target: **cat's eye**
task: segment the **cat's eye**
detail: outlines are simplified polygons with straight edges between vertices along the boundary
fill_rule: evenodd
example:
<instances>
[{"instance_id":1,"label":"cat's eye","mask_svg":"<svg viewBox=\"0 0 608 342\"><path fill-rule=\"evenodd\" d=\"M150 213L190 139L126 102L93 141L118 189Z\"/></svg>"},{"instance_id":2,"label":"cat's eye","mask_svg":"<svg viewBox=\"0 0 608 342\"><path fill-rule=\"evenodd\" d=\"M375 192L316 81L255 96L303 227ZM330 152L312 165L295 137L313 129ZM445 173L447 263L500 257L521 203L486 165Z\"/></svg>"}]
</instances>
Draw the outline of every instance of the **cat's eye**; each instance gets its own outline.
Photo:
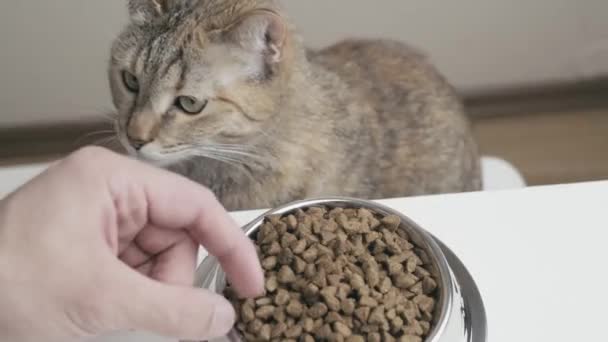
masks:
<instances>
[{"instance_id":1,"label":"cat's eye","mask_svg":"<svg viewBox=\"0 0 608 342\"><path fill-rule=\"evenodd\" d=\"M200 113L204 110L207 105L208 101L206 100L199 100L193 97L189 96L179 96L175 101L175 106L184 112L191 115L195 115Z\"/></svg>"},{"instance_id":2,"label":"cat's eye","mask_svg":"<svg viewBox=\"0 0 608 342\"><path fill-rule=\"evenodd\" d=\"M131 92L135 93L139 92L139 82L136 76L131 73L127 71L123 71L122 74L123 82L126 88Z\"/></svg>"}]
</instances>

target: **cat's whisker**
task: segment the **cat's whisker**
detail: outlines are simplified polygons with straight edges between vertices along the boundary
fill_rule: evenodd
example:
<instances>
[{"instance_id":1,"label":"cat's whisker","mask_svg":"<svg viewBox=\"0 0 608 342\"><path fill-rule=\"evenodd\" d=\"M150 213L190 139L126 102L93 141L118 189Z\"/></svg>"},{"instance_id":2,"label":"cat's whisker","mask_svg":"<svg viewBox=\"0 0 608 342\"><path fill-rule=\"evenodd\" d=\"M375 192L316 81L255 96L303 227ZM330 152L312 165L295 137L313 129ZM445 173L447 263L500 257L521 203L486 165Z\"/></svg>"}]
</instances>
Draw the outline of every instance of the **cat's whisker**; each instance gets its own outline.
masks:
<instances>
[{"instance_id":1,"label":"cat's whisker","mask_svg":"<svg viewBox=\"0 0 608 342\"><path fill-rule=\"evenodd\" d=\"M106 147L106 145L110 145L111 146L113 144L119 145L119 142L116 136L110 136L108 137L102 138L92 142L91 145L102 146Z\"/></svg>"},{"instance_id":2,"label":"cat's whisker","mask_svg":"<svg viewBox=\"0 0 608 342\"><path fill-rule=\"evenodd\" d=\"M114 134L114 130L97 130L99 131L94 131L83 135L80 137L76 139L74 143L77 145L79 145L83 143L88 139L89 139L102 135L107 135L109 136Z\"/></svg>"},{"instance_id":3,"label":"cat's whisker","mask_svg":"<svg viewBox=\"0 0 608 342\"><path fill-rule=\"evenodd\" d=\"M194 151L194 155L201 157L207 158L221 162L225 163L231 166L245 174L250 180L255 181L254 177L248 169L244 166L245 164L240 160L221 155L209 151L205 151L197 150L199 151Z\"/></svg>"},{"instance_id":4,"label":"cat's whisker","mask_svg":"<svg viewBox=\"0 0 608 342\"><path fill-rule=\"evenodd\" d=\"M102 118L110 122L115 122L117 119L118 121L118 114L116 113L102 113L100 114L101 118Z\"/></svg>"}]
</instances>

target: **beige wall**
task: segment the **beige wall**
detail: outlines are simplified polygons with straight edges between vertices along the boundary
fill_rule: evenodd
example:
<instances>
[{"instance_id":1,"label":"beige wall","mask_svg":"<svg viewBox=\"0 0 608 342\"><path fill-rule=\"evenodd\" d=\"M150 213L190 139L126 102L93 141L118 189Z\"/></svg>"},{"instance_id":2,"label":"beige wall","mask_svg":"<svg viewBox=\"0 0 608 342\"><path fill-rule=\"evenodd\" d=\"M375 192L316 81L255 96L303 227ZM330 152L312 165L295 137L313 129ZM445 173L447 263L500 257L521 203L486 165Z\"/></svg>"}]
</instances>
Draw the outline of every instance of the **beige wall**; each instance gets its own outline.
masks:
<instances>
[{"instance_id":1,"label":"beige wall","mask_svg":"<svg viewBox=\"0 0 608 342\"><path fill-rule=\"evenodd\" d=\"M284 0L287 6L310 45L320 46L347 36L388 37L407 41L426 50L457 87L463 91L471 92L550 81L579 79L608 72L608 0L460 0L456 1L398 0L311 0ZM64 120L87 119L112 109L105 76L106 63L109 43L125 21L124 0L52 0L1 0L0 8L0 126Z\"/></svg>"}]
</instances>

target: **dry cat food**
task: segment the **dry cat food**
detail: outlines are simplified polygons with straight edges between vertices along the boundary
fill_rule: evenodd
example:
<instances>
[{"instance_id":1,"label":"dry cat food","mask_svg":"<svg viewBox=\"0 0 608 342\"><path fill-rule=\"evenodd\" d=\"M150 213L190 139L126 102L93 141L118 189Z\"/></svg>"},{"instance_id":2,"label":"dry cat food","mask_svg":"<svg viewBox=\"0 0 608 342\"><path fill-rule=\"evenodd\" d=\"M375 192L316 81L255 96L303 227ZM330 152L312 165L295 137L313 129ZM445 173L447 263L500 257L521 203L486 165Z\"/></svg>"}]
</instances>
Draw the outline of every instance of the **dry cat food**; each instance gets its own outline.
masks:
<instances>
[{"instance_id":1,"label":"dry cat food","mask_svg":"<svg viewBox=\"0 0 608 342\"><path fill-rule=\"evenodd\" d=\"M430 331L437 297L437 281L425 267L429 262L426 253L412 244L405 230L399 229L400 218L396 216L382 216L365 209L330 209L314 207L305 211L299 210L294 215L269 217L260 228L255 239L265 273L266 296L256 299L240 300L228 286L225 293L235 307L238 317L236 328L246 341L292 341L311 342L318 341L377 342L386 341L421 342Z\"/></svg>"}]
</instances>

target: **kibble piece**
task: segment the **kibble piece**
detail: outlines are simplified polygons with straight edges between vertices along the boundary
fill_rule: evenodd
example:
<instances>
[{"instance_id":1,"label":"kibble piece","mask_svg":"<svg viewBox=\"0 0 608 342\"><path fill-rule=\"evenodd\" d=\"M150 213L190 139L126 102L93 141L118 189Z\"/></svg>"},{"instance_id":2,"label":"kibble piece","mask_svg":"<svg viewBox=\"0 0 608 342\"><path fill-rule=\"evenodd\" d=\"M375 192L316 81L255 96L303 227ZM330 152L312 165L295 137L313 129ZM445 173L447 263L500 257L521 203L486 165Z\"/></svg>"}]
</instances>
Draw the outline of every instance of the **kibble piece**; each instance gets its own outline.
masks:
<instances>
[{"instance_id":1,"label":"kibble piece","mask_svg":"<svg viewBox=\"0 0 608 342\"><path fill-rule=\"evenodd\" d=\"M287 224L288 228L292 230L296 228L298 223L296 218L294 215L290 215L286 217L285 221Z\"/></svg>"},{"instance_id":2,"label":"kibble piece","mask_svg":"<svg viewBox=\"0 0 608 342\"><path fill-rule=\"evenodd\" d=\"M286 249L290 247L293 243L297 242L298 239L297 238L294 234L288 233L286 233L281 236L281 238L280 243L283 248Z\"/></svg>"},{"instance_id":3,"label":"kibble piece","mask_svg":"<svg viewBox=\"0 0 608 342\"><path fill-rule=\"evenodd\" d=\"M318 255L318 251L316 247L313 246L309 248L304 252L303 251L302 257L305 261L310 263L314 261L315 261Z\"/></svg>"},{"instance_id":4,"label":"kibble piece","mask_svg":"<svg viewBox=\"0 0 608 342\"><path fill-rule=\"evenodd\" d=\"M338 229L338 225L335 220L331 219L324 222L326 223L321 227L322 231L335 233Z\"/></svg>"},{"instance_id":5,"label":"kibble piece","mask_svg":"<svg viewBox=\"0 0 608 342\"><path fill-rule=\"evenodd\" d=\"M264 244L271 243L269 242L276 241L278 238L278 233L272 224L273 223L267 222L261 228L258 235L258 239L259 243Z\"/></svg>"},{"instance_id":6,"label":"kibble piece","mask_svg":"<svg viewBox=\"0 0 608 342\"><path fill-rule=\"evenodd\" d=\"M305 331L309 333L313 331L314 329L314 321L312 318L308 317L307 317L305 318L304 318L301 324L304 330Z\"/></svg>"},{"instance_id":7,"label":"kibble piece","mask_svg":"<svg viewBox=\"0 0 608 342\"><path fill-rule=\"evenodd\" d=\"M431 294L437 287L437 283L430 277L425 277L422 282L423 293L427 295Z\"/></svg>"},{"instance_id":8,"label":"kibble piece","mask_svg":"<svg viewBox=\"0 0 608 342\"><path fill-rule=\"evenodd\" d=\"M275 308L274 306L270 305L266 305L259 308L255 311L255 314L256 318L264 319L265 320L272 316L274 312Z\"/></svg>"},{"instance_id":9,"label":"kibble piece","mask_svg":"<svg viewBox=\"0 0 608 342\"><path fill-rule=\"evenodd\" d=\"M408 273L412 273L416 270L417 266L417 259L413 257L410 257L407 261L406 265L406 269Z\"/></svg>"},{"instance_id":10,"label":"kibble piece","mask_svg":"<svg viewBox=\"0 0 608 342\"><path fill-rule=\"evenodd\" d=\"M338 274L331 274L327 276L327 279L330 286L337 286L341 283L342 275Z\"/></svg>"},{"instance_id":11,"label":"kibble piece","mask_svg":"<svg viewBox=\"0 0 608 342\"><path fill-rule=\"evenodd\" d=\"M344 314L348 315L352 315L354 313L355 307L355 303L354 299L348 299L344 298L346 299L342 299L340 303L340 308Z\"/></svg>"},{"instance_id":12,"label":"kibble piece","mask_svg":"<svg viewBox=\"0 0 608 342\"><path fill-rule=\"evenodd\" d=\"M300 342L315 342L315 340L313 336L309 334L306 334L301 337Z\"/></svg>"},{"instance_id":13,"label":"kibble piece","mask_svg":"<svg viewBox=\"0 0 608 342\"><path fill-rule=\"evenodd\" d=\"M307 304L311 305L317 302L319 297L319 289L316 285L312 284L308 284L308 285L303 291L303 299Z\"/></svg>"},{"instance_id":14,"label":"kibble piece","mask_svg":"<svg viewBox=\"0 0 608 342\"><path fill-rule=\"evenodd\" d=\"M400 274L393 277L393 282L396 287L403 289L408 289L412 286L416 284L418 280L414 275L410 274Z\"/></svg>"},{"instance_id":15,"label":"kibble piece","mask_svg":"<svg viewBox=\"0 0 608 342\"><path fill-rule=\"evenodd\" d=\"M374 267L375 268L370 268L368 272L366 274L367 285L372 288L377 286L379 284L380 280L380 276L378 270Z\"/></svg>"},{"instance_id":16,"label":"kibble piece","mask_svg":"<svg viewBox=\"0 0 608 342\"><path fill-rule=\"evenodd\" d=\"M376 307L378 304L378 302L374 299L368 296L364 296L359 300L359 304L362 306L367 307Z\"/></svg>"},{"instance_id":17,"label":"kibble piece","mask_svg":"<svg viewBox=\"0 0 608 342\"><path fill-rule=\"evenodd\" d=\"M362 322L365 323L367 322L371 311L370 307L359 307L361 308L357 308L354 313L357 318Z\"/></svg>"},{"instance_id":18,"label":"kibble piece","mask_svg":"<svg viewBox=\"0 0 608 342\"><path fill-rule=\"evenodd\" d=\"M334 322L333 325L334 331L344 337L348 337L351 336L352 332L350 328L346 325L344 323L337 321L339 322Z\"/></svg>"},{"instance_id":19,"label":"kibble piece","mask_svg":"<svg viewBox=\"0 0 608 342\"><path fill-rule=\"evenodd\" d=\"M273 318L278 322L285 322L287 318L285 311L286 310L282 307L280 306L276 308L274 314L273 313Z\"/></svg>"},{"instance_id":20,"label":"kibble piece","mask_svg":"<svg viewBox=\"0 0 608 342\"><path fill-rule=\"evenodd\" d=\"M399 226L401 222L400 218L398 216L394 215L388 215L390 216L385 216L381 221L382 224L389 229L394 230L396 230Z\"/></svg>"},{"instance_id":21,"label":"kibble piece","mask_svg":"<svg viewBox=\"0 0 608 342\"><path fill-rule=\"evenodd\" d=\"M277 258L276 256L270 256L263 260L261 264L262 264L262 267L266 270L271 270L275 268L278 263Z\"/></svg>"},{"instance_id":22,"label":"kibble piece","mask_svg":"<svg viewBox=\"0 0 608 342\"><path fill-rule=\"evenodd\" d=\"M417 304L421 311L429 313L433 311L435 304L435 300L432 298L425 295L419 295L415 297L414 296L413 301L416 305Z\"/></svg>"},{"instance_id":23,"label":"kibble piece","mask_svg":"<svg viewBox=\"0 0 608 342\"><path fill-rule=\"evenodd\" d=\"M300 302L295 300L291 300L287 306L286 309L287 314L295 318L299 318L302 314L304 310L304 308Z\"/></svg>"},{"instance_id":24,"label":"kibble piece","mask_svg":"<svg viewBox=\"0 0 608 342\"><path fill-rule=\"evenodd\" d=\"M341 334L335 333L333 333L329 336L328 341L331 342L344 342L345 340L345 336L344 338Z\"/></svg>"},{"instance_id":25,"label":"kibble piece","mask_svg":"<svg viewBox=\"0 0 608 342\"><path fill-rule=\"evenodd\" d=\"M306 240L302 239L297 241L291 246L292 253L299 255L301 254L306 250L307 244Z\"/></svg>"},{"instance_id":26,"label":"kibble piece","mask_svg":"<svg viewBox=\"0 0 608 342\"><path fill-rule=\"evenodd\" d=\"M418 321L414 321L411 323L404 327L402 331L406 335L420 336L423 334L423 330L421 325L420 325Z\"/></svg>"},{"instance_id":27,"label":"kibble piece","mask_svg":"<svg viewBox=\"0 0 608 342\"><path fill-rule=\"evenodd\" d=\"M416 284L409 288L409 291L417 295L422 294L423 294L423 286L422 282L421 282L416 283Z\"/></svg>"},{"instance_id":28,"label":"kibble piece","mask_svg":"<svg viewBox=\"0 0 608 342\"><path fill-rule=\"evenodd\" d=\"M402 318L398 317L396 317L390 321L391 325L391 332L393 332L395 334L400 331L400 330L404 325Z\"/></svg>"},{"instance_id":29,"label":"kibble piece","mask_svg":"<svg viewBox=\"0 0 608 342\"><path fill-rule=\"evenodd\" d=\"M282 266L278 273L277 279L279 283L286 284L292 283L296 281L296 277L293 271L289 266L283 265L285 266Z\"/></svg>"},{"instance_id":30,"label":"kibble piece","mask_svg":"<svg viewBox=\"0 0 608 342\"><path fill-rule=\"evenodd\" d=\"M340 301L337 297L333 296L334 297L330 297L324 298L328 308L333 311L337 311L340 310Z\"/></svg>"},{"instance_id":31,"label":"kibble piece","mask_svg":"<svg viewBox=\"0 0 608 342\"><path fill-rule=\"evenodd\" d=\"M259 319L256 319L254 320L248 324L247 330L250 332L252 332L257 333L262 327L264 323Z\"/></svg>"},{"instance_id":32,"label":"kibble piece","mask_svg":"<svg viewBox=\"0 0 608 342\"><path fill-rule=\"evenodd\" d=\"M326 274L325 270L321 268L321 270L320 268L312 279L312 283L319 287L320 288L325 288L323 287L327 286L327 281Z\"/></svg>"},{"instance_id":33,"label":"kibble piece","mask_svg":"<svg viewBox=\"0 0 608 342\"><path fill-rule=\"evenodd\" d=\"M275 275L268 277L265 283L265 287L268 292L271 293L275 292L277 290L278 286L278 281Z\"/></svg>"},{"instance_id":34,"label":"kibble piece","mask_svg":"<svg viewBox=\"0 0 608 342\"><path fill-rule=\"evenodd\" d=\"M330 311L326 316L324 319L326 323L333 323L337 321L343 322L342 316L338 313L334 311Z\"/></svg>"},{"instance_id":35,"label":"kibble piece","mask_svg":"<svg viewBox=\"0 0 608 342\"><path fill-rule=\"evenodd\" d=\"M298 325L294 325L290 327L284 332L284 336L288 338L295 338L299 337L302 333L302 327Z\"/></svg>"},{"instance_id":36,"label":"kibble piece","mask_svg":"<svg viewBox=\"0 0 608 342\"><path fill-rule=\"evenodd\" d=\"M408 301L404 306L404 308L401 315L405 320L408 324L410 324L416 320L416 317L420 316L419 315L419 311L417 307L413 303Z\"/></svg>"},{"instance_id":37,"label":"kibble piece","mask_svg":"<svg viewBox=\"0 0 608 342\"><path fill-rule=\"evenodd\" d=\"M351 285L353 289L360 289L366 286L365 282L363 278L363 277L358 274L353 274L351 277L350 281L350 285Z\"/></svg>"},{"instance_id":38,"label":"kibble piece","mask_svg":"<svg viewBox=\"0 0 608 342\"><path fill-rule=\"evenodd\" d=\"M336 257L335 256L332 250L322 244L317 244L316 246L318 251L318 255L321 256L326 255L331 257L332 258Z\"/></svg>"},{"instance_id":39,"label":"kibble piece","mask_svg":"<svg viewBox=\"0 0 608 342\"><path fill-rule=\"evenodd\" d=\"M281 246L280 245L277 241L273 241L270 245L266 245L265 252L265 254L271 256L275 256L279 254L281 250Z\"/></svg>"},{"instance_id":40,"label":"kibble piece","mask_svg":"<svg viewBox=\"0 0 608 342\"><path fill-rule=\"evenodd\" d=\"M267 297L263 297L258 299L255 301L256 306L260 307L263 306L272 304L272 299Z\"/></svg>"},{"instance_id":41,"label":"kibble piece","mask_svg":"<svg viewBox=\"0 0 608 342\"><path fill-rule=\"evenodd\" d=\"M314 321L314 324L313 331L317 331L317 330L321 329L321 328L324 324L323 319L319 318Z\"/></svg>"},{"instance_id":42,"label":"kibble piece","mask_svg":"<svg viewBox=\"0 0 608 342\"><path fill-rule=\"evenodd\" d=\"M289 265L293 262L294 258L294 254L291 250L287 248L283 248L280 253L279 253L277 258L278 262L282 265Z\"/></svg>"},{"instance_id":43,"label":"kibble piece","mask_svg":"<svg viewBox=\"0 0 608 342\"><path fill-rule=\"evenodd\" d=\"M359 335L352 335L348 337L347 337L345 341L348 342L365 342L365 338L363 336Z\"/></svg>"},{"instance_id":44,"label":"kibble piece","mask_svg":"<svg viewBox=\"0 0 608 342\"><path fill-rule=\"evenodd\" d=\"M245 332L244 335L246 340L251 341L253 341L257 339L256 335L254 335L248 332Z\"/></svg>"},{"instance_id":45,"label":"kibble piece","mask_svg":"<svg viewBox=\"0 0 608 342\"><path fill-rule=\"evenodd\" d=\"M410 335L405 335L401 337L400 336L399 342L422 342L422 338L418 336Z\"/></svg>"},{"instance_id":46,"label":"kibble piece","mask_svg":"<svg viewBox=\"0 0 608 342\"><path fill-rule=\"evenodd\" d=\"M327 339L331 336L333 332L329 324L326 324L324 325L315 331L315 337L318 339Z\"/></svg>"},{"instance_id":47,"label":"kibble piece","mask_svg":"<svg viewBox=\"0 0 608 342\"><path fill-rule=\"evenodd\" d=\"M278 321L272 328L271 332L271 336L272 338L276 338L281 337L286 330L287 330L287 326L284 322L280 321Z\"/></svg>"},{"instance_id":48,"label":"kibble piece","mask_svg":"<svg viewBox=\"0 0 608 342\"><path fill-rule=\"evenodd\" d=\"M392 287L392 283L390 278L389 277L385 277L382 281L378 289L381 293L386 294Z\"/></svg>"},{"instance_id":49,"label":"kibble piece","mask_svg":"<svg viewBox=\"0 0 608 342\"><path fill-rule=\"evenodd\" d=\"M345 210L344 209L339 207L337 207L330 210L329 209L328 216L330 218L335 218L341 213Z\"/></svg>"},{"instance_id":50,"label":"kibble piece","mask_svg":"<svg viewBox=\"0 0 608 342\"><path fill-rule=\"evenodd\" d=\"M326 274L338 273L336 272L340 271L337 267L336 261L335 261L327 255L325 255L316 260L317 268L319 269L323 269Z\"/></svg>"},{"instance_id":51,"label":"kibble piece","mask_svg":"<svg viewBox=\"0 0 608 342\"><path fill-rule=\"evenodd\" d=\"M351 291L351 287L348 284L342 283L338 285L338 290L336 296L341 299L349 298L348 297Z\"/></svg>"},{"instance_id":52,"label":"kibble piece","mask_svg":"<svg viewBox=\"0 0 608 342\"><path fill-rule=\"evenodd\" d=\"M304 274L307 279L312 279L312 277L314 277L316 273L316 266L313 264L308 264L305 269Z\"/></svg>"},{"instance_id":53,"label":"kibble piece","mask_svg":"<svg viewBox=\"0 0 608 342\"><path fill-rule=\"evenodd\" d=\"M249 305L243 305L241 308L241 318L245 323L249 323L255 319L255 312L253 306Z\"/></svg>"},{"instance_id":54,"label":"kibble piece","mask_svg":"<svg viewBox=\"0 0 608 342\"><path fill-rule=\"evenodd\" d=\"M368 322L371 324L381 324L386 321L385 313L384 310L384 306L380 305L372 310L369 317Z\"/></svg>"},{"instance_id":55,"label":"kibble piece","mask_svg":"<svg viewBox=\"0 0 608 342\"><path fill-rule=\"evenodd\" d=\"M370 228L375 230L376 229L381 225L381 222L374 217L371 217L369 220L369 222Z\"/></svg>"},{"instance_id":56,"label":"kibble piece","mask_svg":"<svg viewBox=\"0 0 608 342\"><path fill-rule=\"evenodd\" d=\"M382 340L381 335L379 333L375 332L373 333L368 334L368 342L381 342Z\"/></svg>"},{"instance_id":57,"label":"kibble piece","mask_svg":"<svg viewBox=\"0 0 608 342\"><path fill-rule=\"evenodd\" d=\"M294 258L293 267L296 274L301 274L305 272L306 268L307 265L305 261L298 257L296 257Z\"/></svg>"},{"instance_id":58,"label":"kibble piece","mask_svg":"<svg viewBox=\"0 0 608 342\"><path fill-rule=\"evenodd\" d=\"M271 326L268 324L264 324L266 325L263 325L259 332L260 338L266 341L269 341L271 338Z\"/></svg>"},{"instance_id":59,"label":"kibble piece","mask_svg":"<svg viewBox=\"0 0 608 342\"><path fill-rule=\"evenodd\" d=\"M389 261L388 268L388 272L391 276L396 275L402 274L404 269L403 265L402 263L392 262Z\"/></svg>"},{"instance_id":60,"label":"kibble piece","mask_svg":"<svg viewBox=\"0 0 608 342\"><path fill-rule=\"evenodd\" d=\"M396 342L396 338L391 335L387 332L386 331L382 333L382 338L384 342Z\"/></svg>"},{"instance_id":61,"label":"kibble piece","mask_svg":"<svg viewBox=\"0 0 608 342\"><path fill-rule=\"evenodd\" d=\"M404 262L408 259L409 255L403 254L398 254L400 255L395 255L390 257L388 260L388 262L395 263L402 263Z\"/></svg>"},{"instance_id":62,"label":"kibble piece","mask_svg":"<svg viewBox=\"0 0 608 342\"><path fill-rule=\"evenodd\" d=\"M423 334L425 335L429 333L430 329L430 323L427 321L421 321L420 324L423 330Z\"/></svg>"},{"instance_id":63,"label":"kibble piece","mask_svg":"<svg viewBox=\"0 0 608 342\"><path fill-rule=\"evenodd\" d=\"M308 310L308 314L311 318L315 319L320 318L326 315L328 311L328 310L327 306L323 303L318 303L314 305Z\"/></svg>"},{"instance_id":64,"label":"kibble piece","mask_svg":"<svg viewBox=\"0 0 608 342\"><path fill-rule=\"evenodd\" d=\"M283 289L279 289L274 299L274 303L278 306L283 306L287 304L290 300L290 297L289 292Z\"/></svg>"}]
</instances>

